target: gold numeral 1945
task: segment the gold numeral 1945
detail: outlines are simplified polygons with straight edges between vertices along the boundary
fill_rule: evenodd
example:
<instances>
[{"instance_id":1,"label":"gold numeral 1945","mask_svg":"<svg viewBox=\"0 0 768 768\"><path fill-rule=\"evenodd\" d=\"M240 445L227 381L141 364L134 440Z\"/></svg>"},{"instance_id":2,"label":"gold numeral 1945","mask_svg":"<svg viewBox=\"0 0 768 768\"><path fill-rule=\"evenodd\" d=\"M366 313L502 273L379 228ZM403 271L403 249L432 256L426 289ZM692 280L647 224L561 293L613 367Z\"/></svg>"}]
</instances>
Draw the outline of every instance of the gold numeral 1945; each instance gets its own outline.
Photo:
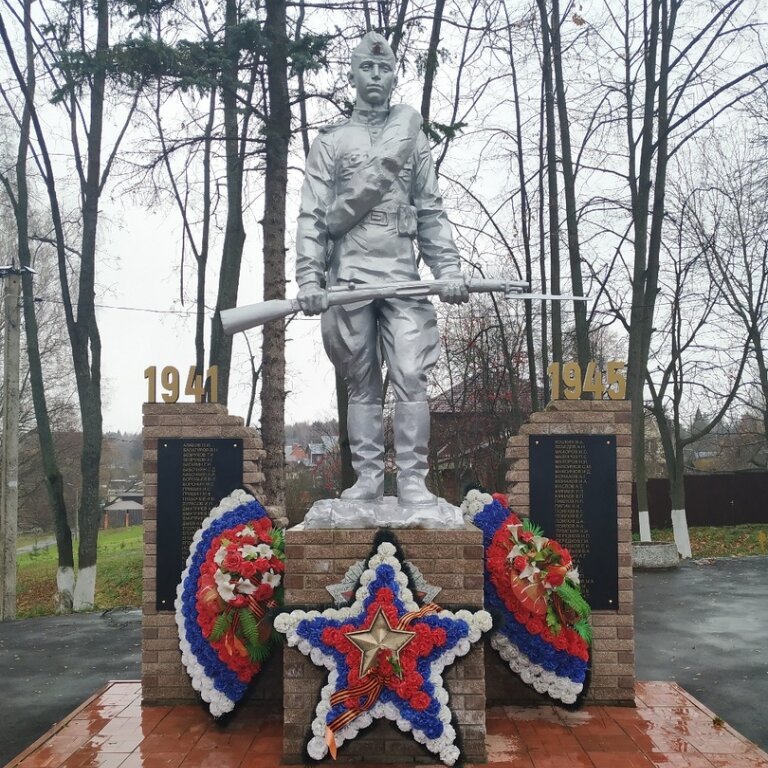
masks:
<instances>
[{"instance_id":1,"label":"gold numeral 1945","mask_svg":"<svg viewBox=\"0 0 768 768\"><path fill-rule=\"evenodd\" d=\"M547 369L547 373L551 380L551 396L554 401L563 398L573 400L579 399L583 393L591 393L595 399L600 399L605 393L611 399L617 400L626 398L626 379L623 371L626 363L619 361L607 361L605 372L601 371L593 360L588 363L586 371L583 376L581 366L576 362L572 361L561 364L557 362L551 363Z\"/></svg>"}]
</instances>

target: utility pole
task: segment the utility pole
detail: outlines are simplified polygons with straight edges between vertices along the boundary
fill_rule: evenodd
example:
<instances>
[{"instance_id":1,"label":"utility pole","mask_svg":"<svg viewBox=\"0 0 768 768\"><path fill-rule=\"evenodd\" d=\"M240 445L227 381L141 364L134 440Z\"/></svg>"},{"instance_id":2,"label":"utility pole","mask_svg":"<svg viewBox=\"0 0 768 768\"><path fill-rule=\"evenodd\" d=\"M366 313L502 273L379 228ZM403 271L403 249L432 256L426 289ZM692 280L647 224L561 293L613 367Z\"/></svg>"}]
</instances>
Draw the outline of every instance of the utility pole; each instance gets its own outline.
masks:
<instances>
[{"instance_id":1,"label":"utility pole","mask_svg":"<svg viewBox=\"0 0 768 768\"><path fill-rule=\"evenodd\" d=\"M20 290L22 270L14 263L0 267L0 277L3 281L4 352L2 444L0 454L0 596L0 620L13 620L16 616L16 553L18 518L19 376L20 342Z\"/></svg>"}]
</instances>

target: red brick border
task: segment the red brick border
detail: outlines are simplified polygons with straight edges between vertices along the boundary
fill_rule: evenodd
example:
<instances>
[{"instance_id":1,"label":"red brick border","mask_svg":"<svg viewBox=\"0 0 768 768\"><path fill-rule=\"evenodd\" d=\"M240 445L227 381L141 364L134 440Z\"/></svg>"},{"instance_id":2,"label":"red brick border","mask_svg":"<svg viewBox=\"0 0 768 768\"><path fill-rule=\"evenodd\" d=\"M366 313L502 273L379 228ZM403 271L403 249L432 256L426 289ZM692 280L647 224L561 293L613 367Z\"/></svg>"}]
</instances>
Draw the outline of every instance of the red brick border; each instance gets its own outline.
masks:
<instances>
[{"instance_id":1,"label":"red brick border","mask_svg":"<svg viewBox=\"0 0 768 768\"><path fill-rule=\"evenodd\" d=\"M143 599L142 610L142 693L144 704L167 704L194 700L198 698L181 663L177 630L173 611L157 612L156 606L157 443L160 439L175 438L239 438L243 440L243 486L264 504L262 461L264 455L259 434L255 429L245 427L242 418L229 415L225 406L218 404L178 403L174 404L146 403L143 408L144 531ZM284 526L286 521L280 517L281 511L267 507L268 511L280 526Z\"/></svg>"}]
</instances>

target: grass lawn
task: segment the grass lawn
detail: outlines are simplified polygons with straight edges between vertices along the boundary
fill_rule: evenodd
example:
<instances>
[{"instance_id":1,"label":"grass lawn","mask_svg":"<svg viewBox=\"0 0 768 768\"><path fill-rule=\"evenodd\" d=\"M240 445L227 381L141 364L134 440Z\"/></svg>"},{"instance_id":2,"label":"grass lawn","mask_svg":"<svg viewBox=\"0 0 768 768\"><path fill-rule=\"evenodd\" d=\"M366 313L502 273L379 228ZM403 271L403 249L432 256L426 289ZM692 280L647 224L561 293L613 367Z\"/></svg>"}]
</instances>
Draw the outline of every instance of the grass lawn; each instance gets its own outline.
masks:
<instances>
[{"instance_id":1,"label":"grass lawn","mask_svg":"<svg viewBox=\"0 0 768 768\"><path fill-rule=\"evenodd\" d=\"M768 555L768 524L745 525L718 527L689 527L692 553L694 559L713 557L736 557L754 555ZM672 529L664 529L652 530L651 537L653 541L664 542L670 542L674 541ZM632 538L639 542L639 537L636 533Z\"/></svg>"},{"instance_id":2,"label":"grass lawn","mask_svg":"<svg viewBox=\"0 0 768 768\"><path fill-rule=\"evenodd\" d=\"M96 595L96 608L102 610L123 606L137 606L141 603L143 544L143 529L139 526L99 531ZM17 562L17 614L19 618L52 614L57 565L57 547L53 545L33 552L19 555Z\"/></svg>"},{"instance_id":3,"label":"grass lawn","mask_svg":"<svg viewBox=\"0 0 768 768\"><path fill-rule=\"evenodd\" d=\"M138 606L141 602L143 546L141 525L132 527L100 531L97 569L96 608L102 610L123 606ZM17 614L19 618L52 614L57 562L56 546L55 545L18 556L18 579ZM727 527L693 527L689 529L694 558L730 556L768 555L768 525L742 525ZM672 529L652 530L653 541L673 541Z\"/></svg>"}]
</instances>

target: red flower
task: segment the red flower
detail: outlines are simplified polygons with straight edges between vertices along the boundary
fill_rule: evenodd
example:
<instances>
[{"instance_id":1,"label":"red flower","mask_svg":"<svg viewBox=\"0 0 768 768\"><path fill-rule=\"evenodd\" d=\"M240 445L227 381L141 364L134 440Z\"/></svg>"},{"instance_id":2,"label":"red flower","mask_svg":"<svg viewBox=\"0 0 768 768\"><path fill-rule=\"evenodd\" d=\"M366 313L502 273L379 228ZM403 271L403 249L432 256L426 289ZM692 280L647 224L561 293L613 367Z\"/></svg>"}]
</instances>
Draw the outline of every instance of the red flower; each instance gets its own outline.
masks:
<instances>
[{"instance_id":1,"label":"red flower","mask_svg":"<svg viewBox=\"0 0 768 768\"><path fill-rule=\"evenodd\" d=\"M509 505L508 499L506 495L501 493L492 493L492 498L500 503L504 507L508 509Z\"/></svg>"},{"instance_id":2,"label":"red flower","mask_svg":"<svg viewBox=\"0 0 768 768\"><path fill-rule=\"evenodd\" d=\"M425 711L429 706L431 701L429 695L422 691L418 691L410 699L411 706L418 711Z\"/></svg>"},{"instance_id":3,"label":"red flower","mask_svg":"<svg viewBox=\"0 0 768 768\"><path fill-rule=\"evenodd\" d=\"M529 619L526 623L526 627L530 633L535 634L541 634L546 628L544 623L541 618L536 617Z\"/></svg>"},{"instance_id":4,"label":"red flower","mask_svg":"<svg viewBox=\"0 0 768 768\"><path fill-rule=\"evenodd\" d=\"M554 647L559 650L563 651L568 648L568 641L566 637L564 632L561 632L554 637L553 642Z\"/></svg>"},{"instance_id":5,"label":"red flower","mask_svg":"<svg viewBox=\"0 0 768 768\"><path fill-rule=\"evenodd\" d=\"M547 572L547 576L546 580L551 586L555 588L559 586L563 583L564 579L562 572L558 569L554 570L554 569Z\"/></svg>"},{"instance_id":6,"label":"red flower","mask_svg":"<svg viewBox=\"0 0 768 768\"><path fill-rule=\"evenodd\" d=\"M260 602L270 599L273 596L274 590L272 586L265 583L261 583L258 587L254 593L253 593L256 600Z\"/></svg>"},{"instance_id":7,"label":"red flower","mask_svg":"<svg viewBox=\"0 0 768 768\"><path fill-rule=\"evenodd\" d=\"M222 567L229 572L239 572L243 562L243 559L239 552L230 550L228 548L222 563Z\"/></svg>"},{"instance_id":8,"label":"red flower","mask_svg":"<svg viewBox=\"0 0 768 768\"><path fill-rule=\"evenodd\" d=\"M246 606L247 600L244 595L237 595L230 603L233 607L237 608L241 608Z\"/></svg>"},{"instance_id":9,"label":"red flower","mask_svg":"<svg viewBox=\"0 0 768 768\"><path fill-rule=\"evenodd\" d=\"M514 557L513 566L518 572L522 572L526 568L528 564L528 559L521 555Z\"/></svg>"},{"instance_id":10,"label":"red flower","mask_svg":"<svg viewBox=\"0 0 768 768\"><path fill-rule=\"evenodd\" d=\"M532 533L529 531L522 530L518 536L519 540L525 543L530 543L534 537Z\"/></svg>"},{"instance_id":11,"label":"red flower","mask_svg":"<svg viewBox=\"0 0 768 768\"><path fill-rule=\"evenodd\" d=\"M376 598L376 602L381 604L390 603L394 600L394 596L391 590L387 587L382 587L377 591Z\"/></svg>"},{"instance_id":12,"label":"red flower","mask_svg":"<svg viewBox=\"0 0 768 768\"><path fill-rule=\"evenodd\" d=\"M239 571L242 576L247 579L251 579L258 571L255 561L249 560L244 560L241 565Z\"/></svg>"},{"instance_id":13,"label":"red flower","mask_svg":"<svg viewBox=\"0 0 768 768\"><path fill-rule=\"evenodd\" d=\"M432 630L432 638L434 645L440 647L444 646L447 640L447 636L445 630L441 627L437 627Z\"/></svg>"},{"instance_id":14,"label":"red flower","mask_svg":"<svg viewBox=\"0 0 768 768\"><path fill-rule=\"evenodd\" d=\"M267 572L271 566L269 560L262 558L258 558L257 560L253 561L257 572L262 574Z\"/></svg>"}]
</instances>

